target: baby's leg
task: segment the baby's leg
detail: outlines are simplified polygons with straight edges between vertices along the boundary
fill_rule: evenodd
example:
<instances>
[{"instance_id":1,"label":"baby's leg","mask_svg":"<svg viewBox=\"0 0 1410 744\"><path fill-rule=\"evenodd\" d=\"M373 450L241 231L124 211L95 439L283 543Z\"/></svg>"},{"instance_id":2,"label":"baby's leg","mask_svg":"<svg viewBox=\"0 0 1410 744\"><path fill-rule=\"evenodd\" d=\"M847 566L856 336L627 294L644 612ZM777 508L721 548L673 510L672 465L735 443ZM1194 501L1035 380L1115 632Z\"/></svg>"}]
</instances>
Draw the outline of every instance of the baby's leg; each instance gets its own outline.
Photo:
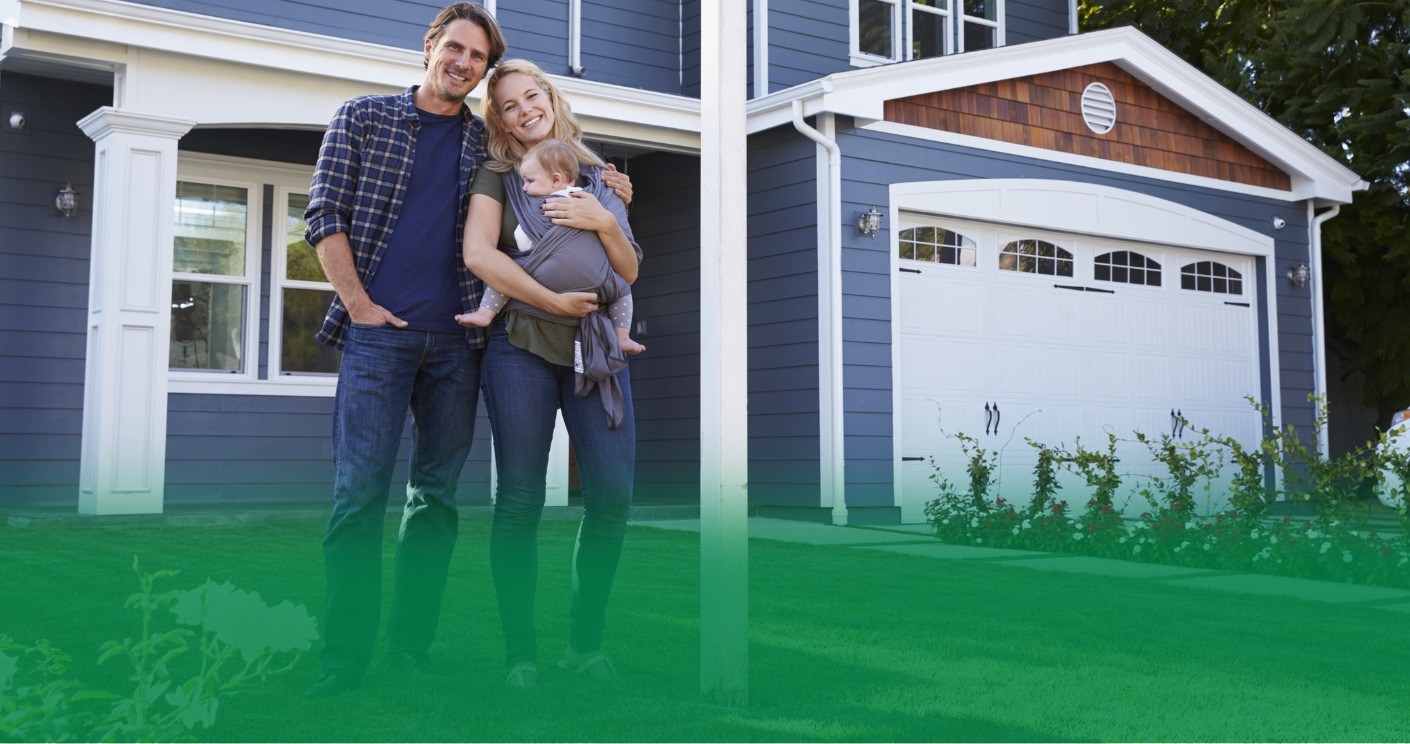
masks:
<instances>
[{"instance_id":1,"label":"baby's leg","mask_svg":"<svg viewBox=\"0 0 1410 744\"><path fill-rule=\"evenodd\" d=\"M631 339L629 335L634 306L631 294L625 294L608 306L608 313L619 341L619 346L625 354L638 354L646 350L645 346Z\"/></svg>"},{"instance_id":2,"label":"baby's leg","mask_svg":"<svg viewBox=\"0 0 1410 744\"><path fill-rule=\"evenodd\" d=\"M463 326L486 327L490 325L497 314L507 303L508 297L490 287L486 286L479 308L472 313L455 315L455 320Z\"/></svg>"}]
</instances>

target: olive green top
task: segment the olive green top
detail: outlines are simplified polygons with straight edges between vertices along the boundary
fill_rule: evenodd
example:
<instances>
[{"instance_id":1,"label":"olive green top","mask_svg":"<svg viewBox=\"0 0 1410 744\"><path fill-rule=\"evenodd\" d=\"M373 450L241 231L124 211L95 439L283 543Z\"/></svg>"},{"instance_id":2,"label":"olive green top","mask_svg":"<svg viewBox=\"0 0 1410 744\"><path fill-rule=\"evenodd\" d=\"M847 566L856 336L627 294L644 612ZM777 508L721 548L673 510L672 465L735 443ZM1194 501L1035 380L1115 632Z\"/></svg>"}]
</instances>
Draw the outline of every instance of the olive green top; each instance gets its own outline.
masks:
<instances>
[{"instance_id":1,"label":"olive green top","mask_svg":"<svg viewBox=\"0 0 1410 744\"><path fill-rule=\"evenodd\" d=\"M535 354L553 364L570 367L574 365L574 343L578 329L577 325L564 325L507 309L503 314L509 341L517 347ZM507 197L502 174L480 167L468 193L487 195L503 205L498 245L501 251L514 252L518 250L513 234L520 224Z\"/></svg>"}]
</instances>

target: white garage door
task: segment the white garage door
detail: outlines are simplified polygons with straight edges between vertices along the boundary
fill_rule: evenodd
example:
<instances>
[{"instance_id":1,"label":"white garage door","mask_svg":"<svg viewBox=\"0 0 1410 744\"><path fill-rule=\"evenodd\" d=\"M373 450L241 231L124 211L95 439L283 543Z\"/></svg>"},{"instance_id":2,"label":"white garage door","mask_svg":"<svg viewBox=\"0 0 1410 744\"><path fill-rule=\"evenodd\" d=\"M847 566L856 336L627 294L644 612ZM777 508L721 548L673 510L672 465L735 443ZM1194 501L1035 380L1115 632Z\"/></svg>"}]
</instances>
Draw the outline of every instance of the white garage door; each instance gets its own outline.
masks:
<instances>
[{"instance_id":1,"label":"white garage door","mask_svg":"<svg viewBox=\"0 0 1410 744\"><path fill-rule=\"evenodd\" d=\"M1054 446L1105 449L1108 433L1116 434L1124 486L1118 499L1129 512L1140 513L1147 505L1135 492L1163 470L1134 438L1136 430L1155 437L1165 432L1196 439L1199 428L1256 443L1261 419L1244 398L1259 394L1258 336L1253 259L1244 256L1090 238L1016 228L915 217L901 225L899 303L901 327L897 383L900 394L903 520L924 522L923 505L935 496L932 457L950 481L964 488L966 460L954 435L963 433L999 456L998 493L1019 504L1028 502L1037 455L1026 439ZM1086 491L1070 473L1063 477L1064 497L1076 508L1086 502ZM1174 413L1191 423L1181 432Z\"/></svg>"}]
</instances>

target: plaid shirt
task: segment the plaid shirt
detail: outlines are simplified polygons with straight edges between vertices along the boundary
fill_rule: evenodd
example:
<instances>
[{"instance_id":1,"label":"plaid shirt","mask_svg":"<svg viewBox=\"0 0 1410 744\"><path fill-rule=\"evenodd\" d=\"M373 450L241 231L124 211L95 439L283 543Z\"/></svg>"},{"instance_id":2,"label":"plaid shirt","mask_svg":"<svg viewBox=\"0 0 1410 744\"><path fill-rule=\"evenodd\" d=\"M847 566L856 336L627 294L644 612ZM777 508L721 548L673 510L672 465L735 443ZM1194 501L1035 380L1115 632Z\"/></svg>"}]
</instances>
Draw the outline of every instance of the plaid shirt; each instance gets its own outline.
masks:
<instances>
[{"instance_id":1,"label":"plaid shirt","mask_svg":"<svg viewBox=\"0 0 1410 744\"><path fill-rule=\"evenodd\" d=\"M414 105L415 85L399 95L366 95L344 102L331 122L322 143L305 214L307 242L314 245L340 231L349 237L356 269L364 287L370 285L396 226L410 178L420 120ZM462 235L467 215L469 185L486 155L484 122L462 106L463 128L457 193L458 207L455 234ZM316 339L341 350L350 318L342 299L335 296ZM457 260L463 312L473 311L478 305L484 284ZM474 347L484 346L484 329L467 329L467 341Z\"/></svg>"}]
</instances>

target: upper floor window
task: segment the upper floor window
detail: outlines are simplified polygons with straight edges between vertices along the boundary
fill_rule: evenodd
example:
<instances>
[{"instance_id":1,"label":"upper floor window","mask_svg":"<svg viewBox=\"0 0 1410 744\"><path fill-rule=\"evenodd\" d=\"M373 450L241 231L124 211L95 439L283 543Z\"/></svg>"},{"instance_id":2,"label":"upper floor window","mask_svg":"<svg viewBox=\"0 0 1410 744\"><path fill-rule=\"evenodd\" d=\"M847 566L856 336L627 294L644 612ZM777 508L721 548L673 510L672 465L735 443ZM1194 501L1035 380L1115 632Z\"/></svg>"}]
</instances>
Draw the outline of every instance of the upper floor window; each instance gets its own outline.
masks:
<instances>
[{"instance_id":1,"label":"upper floor window","mask_svg":"<svg viewBox=\"0 0 1410 744\"><path fill-rule=\"evenodd\" d=\"M1242 295L1242 277L1240 272L1222 263L1213 261L1201 261L1183 266L1181 270L1181 289L1235 295Z\"/></svg>"},{"instance_id":2,"label":"upper floor window","mask_svg":"<svg viewBox=\"0 0 1410 744\"><path fill-rule=\"evenodd\" d=\"M1140 253L1132 251L1114 251L1096 257L1094 261L1094 279L1102 281L1152 286L1161 286L1161 264Z\"/></svg>"},{"instance_id":3,"label":"upper floor window","mask_svg":"<svg viewBox=\"0 0 1410 744\"><path fill-rule=\"evenodd\" d=\"M1000 270L1052 276L1072 277L1074 269L1073 253L1043 240L1026 239L1009 242L1000 254L999 265Z\"/></svg>"},{"instance_id":4,"label":"upper floor window","mask_svg":"<svg viewBox=\"0 0 1410 744\"><path fill-rule=\"evenodd\" d=\"M217 384L223 381L291 380L295 376L333 377L338 370L339 354L314 340L333 294L314 251L302 238L310 168L204 156L184 156L179 164L176 191L169 367L182 381Z\"/></svg>"},{"instance_id":5,"label":"upper floor window","mask_svg":"<svg viewBox=\"0 0 1410 744\"><path fill-rule=\"evenodd\" d=\"M1004 44L1004 0L854 0L854 63L860 64L928 58L954 53L993 48Z\"/></svg>"},{"instance_id":6,"label":"upper floor window","mask_svg":"<svg viewBox=\"0 0 1410 744\"><path fill-rule=\"evenodd\" d=\"M976 241L943 227L927 227L908 228L899 234L898 256L903 259L970 267L976 266Z\"/></svg>"}]
</instances>

